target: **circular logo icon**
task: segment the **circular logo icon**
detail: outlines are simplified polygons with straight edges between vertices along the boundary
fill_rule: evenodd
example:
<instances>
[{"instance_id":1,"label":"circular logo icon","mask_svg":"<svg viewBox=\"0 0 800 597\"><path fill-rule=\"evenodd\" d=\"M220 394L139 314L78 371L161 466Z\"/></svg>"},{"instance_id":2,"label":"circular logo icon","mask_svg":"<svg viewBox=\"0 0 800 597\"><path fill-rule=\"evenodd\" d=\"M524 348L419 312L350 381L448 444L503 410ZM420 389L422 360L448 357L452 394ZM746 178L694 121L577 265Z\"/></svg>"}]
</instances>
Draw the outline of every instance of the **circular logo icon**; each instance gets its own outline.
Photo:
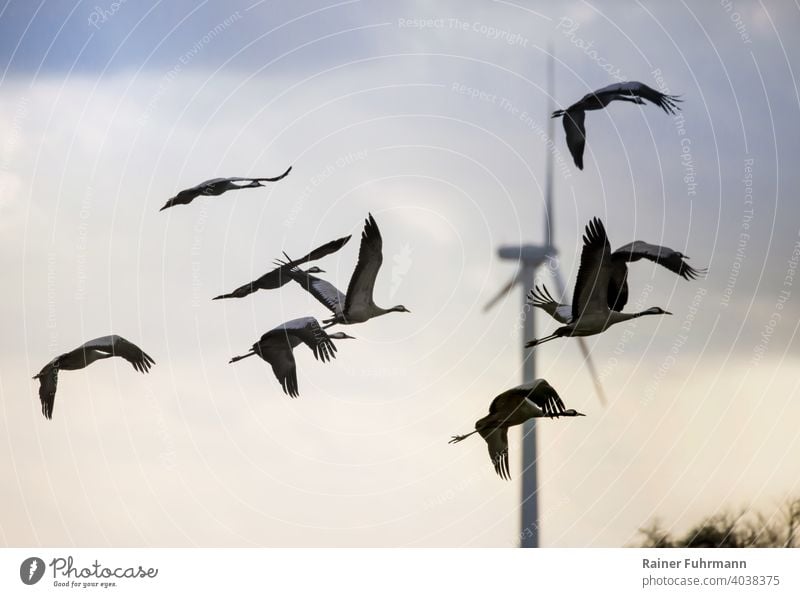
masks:
<instances>
[{"instance_id":1,"label":"circular logo icon","mask_svg":"<svg viewBox=\"0 0 800 597\"><path fill-rule=\"evenodd\" d=\"M27 585L33 585L39 582L45 573L45 564L43 560L37 557L29 557L23 561L20 567L20 577L23 583Z\"/></svg>"}]
</instances>

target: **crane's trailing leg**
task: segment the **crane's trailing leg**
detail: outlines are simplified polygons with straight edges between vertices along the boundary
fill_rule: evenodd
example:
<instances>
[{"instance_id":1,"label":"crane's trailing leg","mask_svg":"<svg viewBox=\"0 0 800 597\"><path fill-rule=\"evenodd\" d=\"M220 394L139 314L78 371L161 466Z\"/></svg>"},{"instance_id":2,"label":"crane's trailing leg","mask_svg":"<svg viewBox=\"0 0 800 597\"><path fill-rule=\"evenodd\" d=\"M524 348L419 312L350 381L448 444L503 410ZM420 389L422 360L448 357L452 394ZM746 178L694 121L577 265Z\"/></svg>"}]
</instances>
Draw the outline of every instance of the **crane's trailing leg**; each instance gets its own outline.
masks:
<instances>
[{"instance_id":1,"label":"crane's trailing leg","mask_svg":"<svg viewBox=\"0 0 800 597\"><path fill-rule=\"evenodd\" d=\"M447 443L454 444L452 443L457 443L478 432L476 430L467 434L461 435L452 436L451 440Z\"/></svg>"},{"instance_id":2,"label":"crane's trailing leg","mask_svg":"<svg viewBox=\"0 0 800 597\"><path fill-rule=\"evenodd\" d=\"M251 356L257 354L253 351L250 352L240 356L236 356L230 359L229 364L233 363Z\"/></svg>"},{"instance_id":3,"label":"crane's trailing leg","mask_svg":"<svg viewBox=\"0 0 800 597\"><path fill-rule=\"evenodd\" d=\"M534 347L554 339L560 336L555 333L540 339L535 339L526 343L524 347L529 348Z\"/></svg>"}]
</instances>

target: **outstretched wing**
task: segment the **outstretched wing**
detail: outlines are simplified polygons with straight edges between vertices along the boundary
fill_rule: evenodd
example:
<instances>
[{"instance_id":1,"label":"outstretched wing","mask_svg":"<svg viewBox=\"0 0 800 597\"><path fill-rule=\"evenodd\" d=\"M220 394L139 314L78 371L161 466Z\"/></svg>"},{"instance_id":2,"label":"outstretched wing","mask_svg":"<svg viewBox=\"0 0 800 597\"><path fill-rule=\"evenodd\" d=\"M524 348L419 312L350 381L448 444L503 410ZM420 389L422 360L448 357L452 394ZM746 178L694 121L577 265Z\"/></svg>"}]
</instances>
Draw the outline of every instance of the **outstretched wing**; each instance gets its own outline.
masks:
<instances>
[{"instance_id":1,"label":"outstretched wing","mask_svg":"<svg viewBox=\"0 0 800 597\"><path fill-rule=\"evenodd\" d=\"M244 180L260 182L275 182L280 180L286 177L292 170L292 166L290 166L285 172L275 177L264 178L260 178L230 179L228 180Z\"/></svg>"},{"instance_id":2,"label":"outstretched wing","mask_svg":"<svg viewBox=\"0 0 800 597\"><path fill-rule=\"evenodd\" d=\"M337 349L330 338L321 327L318 321L312 317L306 317L288 321L282 326L286 333L294 336L309 347L317 359L326 362L335 357L335 354Z\"/></svg>"},{"instance_id":3,"label":"outstretched wing","mask_svg":"<svg viewBox=\"0 0 800 597\"><path fill-rule=\"evenodd\" d=\"M279 382L284 392L291 397L295 398L299 396L296 365L291 348L287 345L284 349L271 351L266 360L270 363L274 374L276 378Z\"/></svg>"},{"instance_id":4,"label":"outstretched wing","mask_svg":"<svg viewBox=\"0 0 800 597\"><path fill-rule=\"evenodd\" d=\"M554 319L563 324L567 324L571 320L572 314L572 306L560 303L554 300L546 286L542 285L535 285L533 289L529 291L528 298L528 303L533 306L541 309L551 315Z\"/></svg>"},{"instance_id":5,"label":"outstretched wing","mask_svg":"<svg viewBox=\"0 0 800 597\"><path fill-rule=\"evenodd\" d=\"M320 259L341 249L350 239L351 235L331 241L314 249L303 257L298 259L287 262L283 266L289 269L308 262Z\"/></svg>"},{"instance_id":6,"label":"outstretched wing","mask_svg":"<svg viewBox=\"0 0 800 597\"><path fill-rule=\"evenodd\" d=\"M345 312L349 312L353 309L359 307L367 307L373 305L373 290L377 275L382 263L382 238L376 222L370 213L362 234L358 261L348 286L345 305Z\"/></svg>"},{"instance_id":7,"label":"outstretched wing","mask_svg":"<svg viewBox=\"0 0 800 597\"><path fill-rule=\"evenodd\" d=\"M610 246L603 223L599 218L593 218L586 227L583 239L584 244L582 249L580 265L574 292L572 310L572 317L576 322L584 312L594 312L601 313L608 310L607 299L611 254Z\"/></svg>"},{"instance_id":8,"label":"outstretched wing","mask_svg":"<svg viewBox=\"0 0 800 597\"><path fill-rule=\"evenodd\" d=\"M707 275L707 269L697 269L690 266L683 254L668 247L647 243L643 241L634 241L620 248L613 253L614 259L621 259L627 262L636 261L643 258L658 264L679 275L686 280L692 280Z\"/></svg>"},{"instance_id":9,"label":"outstretched wing","mask_svg":"<svg viewBox=\"0 0 800 597\"><path fill-rule=\"evenodd\" d=\"M350 235L327 243L315 249L300 259L287 261L279 261L280 266L274 269L255 280L239 287L230 293L217 296L211 300L233 298L242 298L260 289L273 289L281 287L292 279L291 270L304 263L319 259L338 250L349 241Z\"/></svg>"},{"instance_id":10,"label":"outstretched wing","mask_svg":"<svg viewBox=\"0 0 800 597\"><path fill-rule=\"evenodd\" d=\"M274 375L281 385L284 392L291 397L295 397L299 395L297 379L296 364L293 354L293 348L300 343L299 337L283 327L287 324L283 324L262 335L258 342L253 345L252 351L271 365Z\"/></svg>"},{"instance_id":11,"label":"outstretched wing","mask_svg":"<svg viewBox=\"0 0 800 597\"><path fill-rule=\"evenodd\" d=\"M258 284L260 279L245 284L237 288L230 293L216 296L211 300L216 300L232 298L242 298L260 289ZM271 273L261 277L264 278L270 275Z\"/></svg>"},{"instance_id":12,"label":"outstretched wing","mask_svg":"<svg viewBox=\"0 0 800 597\"><path fill-rule=\"evenodd\" d=\"M79 348L84 350L93 349L105 352L115 356L121 357L128 361L139 372L146 373L155 362L154 360L137 346L119 335L111 335L92 340L86 343Z\"/></svg>"},{"instance_id":13,"label":"outstretched wing","mask_svg":"<svg viewBox=\"0 0 800 597\"><path fill-rule=\"evenodd\" d=\"M47 419L52 419L52 415L54 406L54 400L57 387L58 375L58 368L48 364L36 377L40 381L39 395L42 413Z\"/></svg>"},{"instance_id":14,"label":"outstretched wing","mask_svg":"<svg viewBox=\"0 0 800 597\"><path fill-rule=\"evenodd\" d=\"M329 282L306 273L296 267L290 271L290 276L316 299L335 314L341 313L344 308L346 301L345 295Z\"/></svg>"},{"instance_id":15,"label":"outstretched wing","mask_svg":"<svg viewBox=\"0 0 800 597\"><path fill-rule=\"evenodd\" d=\"M659 106L668 114L675 114L676 110L681 110L676 104L682 101L679 96L663 94L640 82L629 82L629 94L643 98Z\"/></svg>"},{"instance_id":16,"label":"outstretched wing","mask_svg":"<svg viewBox=\"0 0 800 597\"><path fill-rule=\"evenodd\" d=\"M624 308L628 301L629 295L629 290L627 282L627 264L612 259L612 268L610 273L608 285L607 302L609 309L621 312Z\"/></svg>"},{"instance_id":17,"label":"outstretched wing","mask_svg":"<svg viewBox=\"0 0 800 597\"><path fill-rule=\"evenodd\" d=\"M578 109L568 109L563 116L563 125L566 135L567 144L576 166L581 170L583 169L583 157L585 146L585 138L586 134L585 127L585 111Z\"/></svg>"},{"instance_id":18,"label":"outstretched wing","mask_svg":"<svg viewBox=\"0 0 800 597\"><path fill-rule=\"evenodd\" d=\"M660 107L666 112L670 114L675 114L675 111L680 109L676 104L682 101L679 96L664 94L638 81L630 81L609 85L596 91L593 95L600 96L605 94L612 95L622 95L646 99Z\"/></svg>"},{"instance_id":19,"label":"outstretched wing","mask_svg":"<svg viewBox=\"0 0 800 597\"><path fill-rule=\"evenodd\" d=\"M526 398L532 402L542 410L545 416L550 417L561 415L565 410L565 406L562 400L556 391L547 381L541 379L534 383L532 387L526 388Z\"/></svg>"},{"instance_id":20,"label":"outstretched wing","mask_svg":"<svg viewBox=\"0 0 800 597\"><path fill-rule=\"evenodd\" d=\"M511 480L509 467L507 427L490 427L477 430L487 443L489 455L496 472L502 478L506 480Z\"/></svg>"}]
</instances>

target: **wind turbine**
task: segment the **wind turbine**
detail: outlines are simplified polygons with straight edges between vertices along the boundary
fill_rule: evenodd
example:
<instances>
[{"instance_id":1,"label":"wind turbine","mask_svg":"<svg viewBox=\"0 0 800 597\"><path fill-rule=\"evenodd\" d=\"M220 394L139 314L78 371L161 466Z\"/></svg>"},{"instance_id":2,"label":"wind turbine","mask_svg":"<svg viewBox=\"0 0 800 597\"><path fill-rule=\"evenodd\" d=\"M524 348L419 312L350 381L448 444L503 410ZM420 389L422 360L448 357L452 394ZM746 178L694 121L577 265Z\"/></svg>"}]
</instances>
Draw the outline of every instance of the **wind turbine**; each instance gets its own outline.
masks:
<instances>
[{"instance_id":1,"label":"wind turbine","mask_svg":"<svg viewBox=\"0 0 800 597\"><path fill-rule=\"evenodd\" d=\"M524 319L522 342L523 370L523 383L535 380L535 364L533 351L524 347L526 339L535 338L534 319L534 308L527 305L527 292L534 284L536 271L540 266L556 257L557 253L553 240L553 151L548 151L546 167L545 194L545 245L527 244L500 246L497 254L501 259L517 261L519 268L511 279L484 307L484 311L488 311L517 285L521 287ZM523 457L520 548L533 548L539 546L538 486L536 424L533 418L523 424ZM553 109L554 74L552 49L550 49L547 74L549 102L547 114L548 121L547 138L554 139L554 119L549 117ZM584 338L577 338L584 360L590 371L600 402L605 405L606 399ZM560 269L551 267L560 296L564 297L565 288Z\"/></svg>"}]
</instances>

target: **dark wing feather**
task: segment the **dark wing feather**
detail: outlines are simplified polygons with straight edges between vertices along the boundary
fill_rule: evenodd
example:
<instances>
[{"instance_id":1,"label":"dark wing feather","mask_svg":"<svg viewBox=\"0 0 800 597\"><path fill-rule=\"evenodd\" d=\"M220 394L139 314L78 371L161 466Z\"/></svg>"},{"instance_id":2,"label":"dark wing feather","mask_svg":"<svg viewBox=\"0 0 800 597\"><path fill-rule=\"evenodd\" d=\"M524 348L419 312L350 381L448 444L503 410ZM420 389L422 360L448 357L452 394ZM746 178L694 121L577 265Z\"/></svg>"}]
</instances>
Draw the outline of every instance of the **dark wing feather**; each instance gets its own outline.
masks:
<instances>
[{"instance_id":1,"label":"dark wing feather","mask_svg":"<svg viewBox=\"0 0 800 597\"><path fill-rule=\"evenodd\" d=\"M528 294L528 303L543 310L549 314L560 323L567 324L571 318L571 306L557 302L552 296L546 286L537 284Z\"/></svg>"},{"instance_id":2,"label":"dark wing feather","mask_svg":"<svg viewBox=\"0 0 800 597\"><path fill-rule=\"evenodd\" d=\"M480 428L479 433L487 443L489 455L495 470L500 477L506 480L511 480L509 468L508 445L507 428L503 427Z\"/></svg>"},{"instance_id":3,"label":"dark wing feather","mask_svg":"<svg viewBox=\"0 0 800 597\"><path fill-rule=\"evenodd\" d=\"M252 282L237 289L234 293L239 293L246 290L244 296L261 289L268 290L280 288L292 280L290 273L290 268L282 266L274 269L268 272Z\"/></svg>"},{"instance_id":4,"label":"dark wing feather","mask_svg":"<svg viewBox=\"0 0 800 597\"><path fill-rule=\"evenodd\" d=\"M489 426L501 424L514 424L514 418L523 403L521 399L527 395L528 389L523 390L518 386L505 391L494 398L489 407L489 416L479 421L479 425L487 421Z\"/></svg>"},{"instance_id":5,"label":"dark wing feather","mask_svg":"<svg viewBox=\"0 0 800 597\"><path fill-rule=\"evenodd\" d=\"M112 354L123 358L133 365L136 370L142 373L147 373L155 361L141 349L121 336L112 336L114 339L112 350Z\"/></svg>"},{"instance_id":6,"label":"dark wing feather","mask_svg":"<svg viewBox=\"0 0 800 597\"><path fill-rule=\"evenodd\" d=\"M284 323L284 327L288 333L292 334L311 349L316 359L326 362L335 357L336 348L329 336L321 327L318 321L312 317L304 317Z\"/></svg>"},{"instance_id":7,"label":"dark wing feather","mask_svg":"<svg viewBox=\"0 0 800 597\"><path fill-rule=\"evenodd\" d=\"M355 305L366 306L373 306L373 290L377 274L382 264L382 238L376 222L370 213L362 233L362 235L358 261L348 287L346 295L345 308L347 314Z\"/></svg>"},{"instance_id":8,"label":"dark wing feather","mask_svg":"<svg viewBox=\"0 0 800 597\"><path fill-rule=\"evenodd\" d=\"M345 295L329 282L325 280L321 279L295 268L290 271L290 276L309 293L333 313L341 313L345 305L346 301Z\"/></svg>"},{"instance_id":9,"label":"dark wing feather","mask_svg":"<svg viewBox=\"0 0 800 597\"><path fill-rule=\"evenodd\" d=\"M271 330L262 335L258 342L253 345L253 352L271 365L274 374L286 394L292 397L299 396L295 360L293 354L293 347L299 344L300 340L282 325Z\"/></svg>"},{"instance_id":10,"label":"dark wing feather","mask_svg":"<svg viewBox=\"0 0 800 597\"><path fill-rule=\"evenodd\" d=\"M258 284L260 280L269 279L268 276L274 272L270 272L258 280L250 282L239 287L230 293L216 296L211 300L216 300L232 298L242 298L262 288Z\"/></svg>"},{"instance_id":11,"label":"dark wing feather","mask_svg":"<svg viewBox=\"0 0 800 597\"><path fill-rule=\"evenodd\" d=\"M283 267L287 267L289 269L308 262L320 259L341 249L350 239L351 235L331 241L314 249L303 257L298 259L287 262Z\"/></svg>"},{"instance_id":12,"label":"dark wing feather","mask_svg":"<svg viewBox=\"0 0 800 597\"><path fill-rule=\"evenodd\" d=\"M628 271L625 262L614 258L614 254L612 254L611 265L608 287L608 305L609 309L621 312L627 303L629 295L627 280Z\"/></svg>"},{"instance_id":13,"label":"dark wing feather","mask_svg":"<svg viewBox=\"0 0 800 597\"><path fill-rule=\"evenodd\" d=\"M643 98L659 106L668 114L675 114L675 110L680 110L676 103L683 101L677 96L671 95L667 95L657 91L642 83L632 82L632 88L629 93L636 96Z\"/></svg>"},{"instance_id":14,"label":"dark wing feather","mask_svg":"<svg viewBox=\"0 0 800 597\"><path fill-rule=\"evenodd\" d=\"M47 419L52 419L52 415L54 406L54 400L57 387L58 375L58 368L48 364L36 377L40 381L39 395L42 413Z\"/></svg>"},{"instance_id":15,"label":"dark wing feather","mask_svg":"<svg viewBox=\"0 0 800 597\"><path fill-rule=\"evenodd\" d=\"M554 388L544 380L540 380L538 384L528 392L527 398L539 407L547 417L557 416L565 411L565 406L562 400Z\"/></svg>"},{"instance_id":16,"label":"dark wing feather","mask_svg":"<svg viewBox=\"0 0 800 597\"><path fill-rule=\"evenodd\" d=\"M269 353L268 361L272 367L273 373L281 385L284 392L291 397L295 398L299 396L299 391L297 377L296 365L291 348L287 345L283 350L279 350Z\"/></svg>"},{"instance_id":17,"label":"dark wing feather","mask_svg":"<svg viewBox=\"0 0 800 597\"><path fill-rule=\"evenodd\" d=\"M584 124L585 118L585 111L577 109L568 109L563 116L563 125L566 135L567 144L575 164L579 169L583 170L583 157L585 145L585 137L586 133Z\"/></svg>"},{"instance_id":18,"label":"dark wing feather","mask_svg":"<svg viewBox=\"0 0 800 597\"><path fill-rule=\"evenodd\" d=\"M593 96L599 97L604 96L611 96L611 99L619 95L645 99L661 107L666 113L673 114L680 109L676 104L682 102L679 96L664 94L638 81L628 81L609 85L590 94L584 97L584 101Z\"/></svg>"},{"instance_id":19,"label":"dark wing feather","mask_svg":"<svg viewBox=\"0 0 800 597\"><path fill-rule=\"evenodd\" d=\"M259 182L273 182L278 181L286 177L292 171L292 166L290 166L285 172L275 177L265 178L259 178L237 179L240 180L249 180ZM233 178L229 180L234 180Z\"/></svg>"},{"instance_id":20,"label":"dark wing feather","mask_svg":"<svg viewBox=\"0 0 800 597\"><path fill-rule=\"evenodd\" d=\"M707 269L697 269L692 267L686 262L687 258L679 252L667 247L652 244L641 241L635 241L620 248L613 253L613 258L629 262L636 261L643 258L658 264L679 275L686 280L692 280L707 275Z\"/></svg>"},{"instance_id":21,"label":"dark wing feather","mask_svg":"<svg viewBox=\"0 0 800 597\"><path fill-rule=\"evenodd\" d=\"M607 309L607 296L611 253L610 246L603 223L597 217L588 223L583 239L584 243L581 255L581 260L573 297L573 320L577 321L584 311L601 312Z\"/></svg>"},{"instance_id":22,"label":"dark wing feather","mask_svg":"<svg viewBox=\"0 0 800 597\"><path fill-rule=\"evenodd\" d=\"M119 356L131 363L136 370L145 374L155 362L150 356L145 353L137 346L118 335L111 335L90 340L76 349L76 351L97 350L107 353L112 356Z\"/></svg>"},{"instance_id":23,"label":"dark wing feather","mask_svg":"<svg viewBox=\"0 0 800 597\"><path fill-rule=\"evenodd\" d=\"M260 289L270 290L280 288L292 279L291 270L299 265L321 258L337 251L345 245L352 237L348 236L331 241L315 249L300 259L283 262L280 267L274 269L255 280L239 287L230 293L218 296L211 300L231 298L242 298ZM253 179L257 180L268 180L266 179Z\"/></svg>"}]
</instances>

